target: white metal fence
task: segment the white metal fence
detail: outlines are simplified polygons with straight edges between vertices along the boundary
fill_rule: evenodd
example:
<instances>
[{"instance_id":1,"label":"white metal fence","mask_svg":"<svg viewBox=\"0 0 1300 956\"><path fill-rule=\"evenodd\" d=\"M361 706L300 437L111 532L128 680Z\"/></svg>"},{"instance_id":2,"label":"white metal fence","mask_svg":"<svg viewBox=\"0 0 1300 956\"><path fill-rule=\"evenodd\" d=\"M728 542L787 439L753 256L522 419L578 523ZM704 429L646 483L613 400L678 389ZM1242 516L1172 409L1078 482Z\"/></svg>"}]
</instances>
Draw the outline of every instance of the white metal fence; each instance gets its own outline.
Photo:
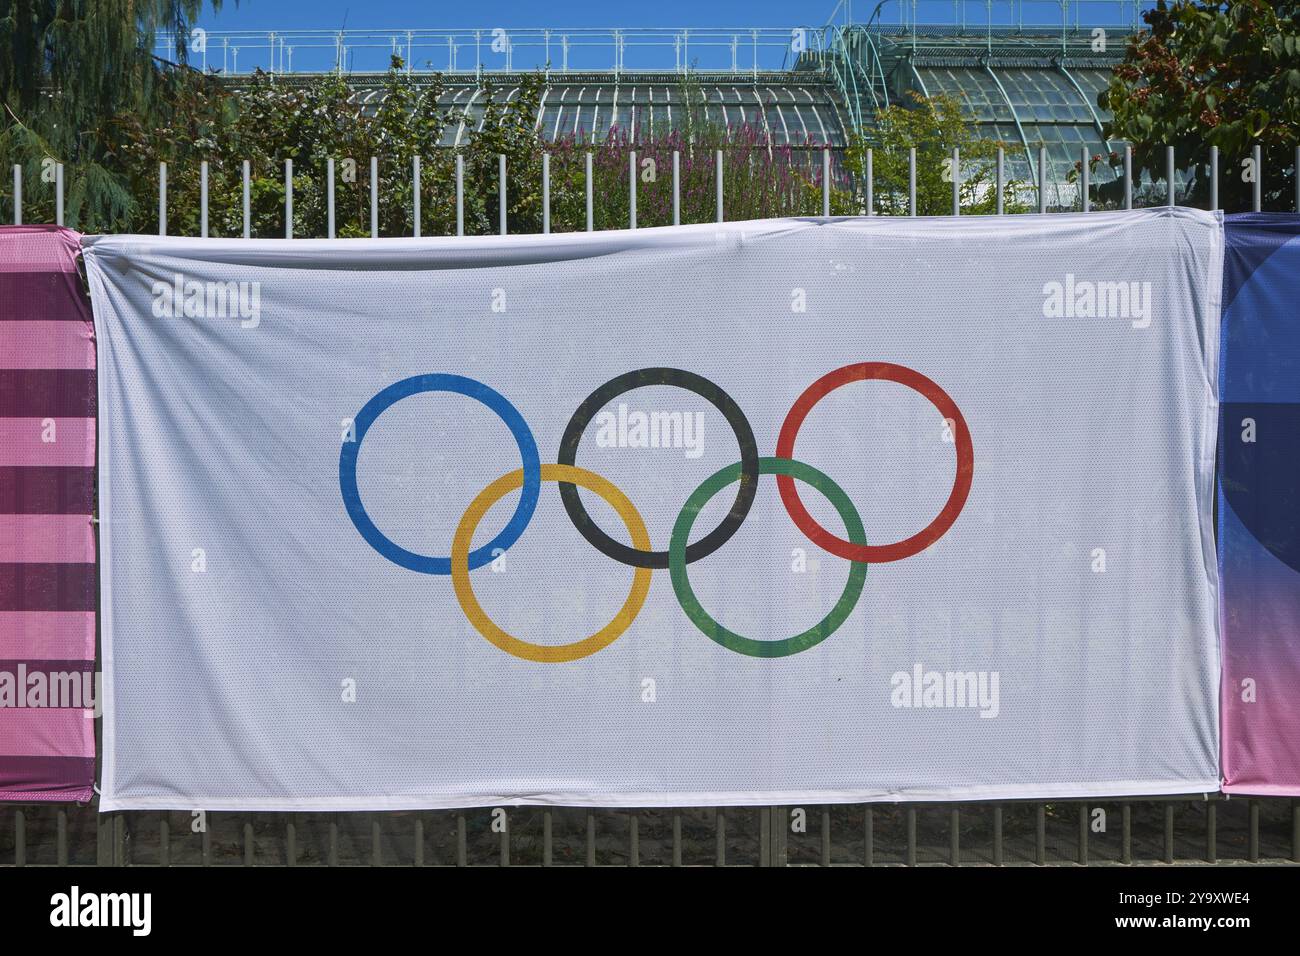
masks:
<instances>
[{"instance_id":1,"label":"white metal fence","mask_svg":"<svg viewBox=\"0 0 1300 956\"><path fill-rule=\"evenodd\" d=\"M1166 147L1163 179L1146 184L1143 194L1168 206L1177 204L1178 176L1174 147ZM1251 185L1252 211L1261 211L1265 175L1261 146L1257 144L1241 162L1240 176ZM873 166L874 150L865 150L864 174L852 186L859 213L869 216L877 214ZM1036 199L1038 213L1049 213L1049 161L1046 147L1039 147L1035 183L1021 190ZM1091 210L1090 153L1085 146L1080 153L1077 188L1072 208L1085 212ZM380 237L380 157L370 157L370 237ZM951 215L962 215L962 162L959 150L953 148L944 177L951 180ZM1210 210L1219 210L1219 188L1224 172L1218 147L1209 147L1206 158ZM284 238L294 238L294 160L284 159ZM497 156L498 232L503 235L509 231L506 155ZM405 174L412 177L412 235L421 237L421 159L417 154ZM457 153L455 167L456 235L465 234L465 157ZM1132 209L1140 186L1132 173L1132 146L1123 146L1122 209ZM831 215L832 179L832 149L821 149L821 216ZM550 153L542 154L542 232L551 232L551 192ZM724 222L724 149L714 153L715 221ZM158 218L160 236L168 233L168 165L159 163ZM200 237L209 237L209 164L204 160L200 170ZM326 170L328 238L336 237L335 160L330 158ZM672 152L672 225L682 223L680 151ZM637 229L637 151L629 151L628 225ZM242 161L243 238L251 237L251 162ZM63 164L53 164L52 173L56 225L64 225L65 195ZM994 190L997 214L1002 215L1007 184L1005 149L998 147ZM585 153L586 230L595 230L592 153ZM917 150L909 150L907 208L909 216L917 216ZM24 188L22 165L13 165L13 223L22 225ZM1295 211L1300 213L1300 149L1297 145L1292 172Z\"/></svg>"},{"instance_id":2,"label":"white metal fence","mask_svg":"<svg viewBox=\"0 0 1300 956\"><path fill-rule=\"evenodd\" d=\"M1283 798L1235 798L1206 794L1161 799L1103 799L919 805L865 805L657 810L601 810L526 808L359 814L204 814L202 828L188 812L97 814L97 806L14 805L10 827L0 831L0 865L436 865L777 865L1066 864L1157 862L1300 862L1300 801ZM1239 165L1251 188L1253 210L1261 210L1265 174L1259 145ZM1165 177L1142 192L1172 206L1178 198L1174 151L1168 148ZM506 156L498 156L498 231L509 232ZM465 233L465 166L458 154L455 169L456 235ZM870 150L856 194L866 216L876 212ZM370 231L379 236L379 157L370 158ZM1132 148L1124 148L1122 208L1132 208L1139 193L1132 174ZM831 211L831 150L821 151L821 216ZM724 221L724 156L720 149L714 155L716 222ZM1035 192L1039 213L1047 213L1047 152L1039 150ZM637 153L629 153L628 224L637 228ZM550 232L550 156L542 155L542 232ZM285 160L285 236L293 239L293 164ZM917 215L917 153L912 149L908 165L907 214ZM411 164L414 236L420 236L420 158ZM1218 209L1221 156L1209 149L1210 208ZM159 234L168 233L167 166L159 169ZM328 236L335 236L335 162L327 161ZM951 215L961 215L961 157L953 150ZM23 223L23 168L13 166L13 222ZM64 169L58 164L51 179L58 225L64 221ZM1087 150L1082 152L1077 209L1090 210ZM250 162L243 161L243 236L250 236ZM673 224L681 224L680 155L673 154ZM591 153L585 160L586 229L594 230ZM200 236L208 236L207 163L201 171ZM997 214L1004 214L1005 158L999 149L996 165ZM1294 207L1300 213L1300 178L1296 175Z\"/></svg>"}]
</instances>

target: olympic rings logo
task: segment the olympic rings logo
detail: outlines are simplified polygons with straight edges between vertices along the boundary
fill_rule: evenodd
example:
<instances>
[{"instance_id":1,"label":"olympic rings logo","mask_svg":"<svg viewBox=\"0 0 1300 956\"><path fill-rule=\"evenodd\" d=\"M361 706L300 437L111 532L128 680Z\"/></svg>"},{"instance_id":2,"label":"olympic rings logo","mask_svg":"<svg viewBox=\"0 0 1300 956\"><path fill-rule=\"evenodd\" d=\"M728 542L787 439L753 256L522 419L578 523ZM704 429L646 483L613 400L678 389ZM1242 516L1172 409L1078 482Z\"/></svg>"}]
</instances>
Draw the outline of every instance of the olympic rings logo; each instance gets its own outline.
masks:
<instances>
[{"instance_id":1,"label":"olympic rings logo","mask_svg":"<svg viewBox=\"0 0 1300 956\"><path fill-rule=\"evenodd\" d=\"M905 366L880 362L850 364L822 376L799 396L781 425L774 457L760 457L751 426L733 399L715 383L694 373L673 368L646 368L622 374L601 386L582 402L564 429L556 464L541 464L535 439L521 414L505 397L480 381L453 374L424 374L398 381L375 394L355 417L353 440L343 442L339 463L340 488L346 510L357 531L379 554L401 567L427 574L450 576L458 603L475 630L498 648L522 659L549 664L584 659L612 643L629 628L647 599L653 569L667 569L678 603L701 633L725 648L751 657L772 658L794 655L825 641L849 617L863 590L868 563L898 561L928 548L951 528L969 496L975 462L969 429L956 403L932 380ZM367 431L384 411L403 398L427 392L449 392L476 400L498 415L509 428L521 455L522 467L493 481L469 504L454 533L449 557L418 555L397 545L373 524L360 499L356 475L359 450ZM827 474L793 458L797 435L809 412L824 396L847 383L883 379L908 386L928 399L949 423L956 449L956 473L951 493L939 514L918 533L895 543L869 545L860 516L846 493ZM740 461L716 472L691 493L675 522L666 551L653 551L645 524L631 500L608 480L576 465L578 446L586 426L603 406L628 391L657 384L691 391L715 406L730 424L740 448ZM720 549L739 529L754 502L759 476L775 476L781 501L797 527L817 546L852 563L845 589L831 611L811 629L781 640L760 640L736 634L708 615L694 595L686 567ZM486 615L476 597L468 574L514 544L529 525L545 481L557 483L564 508L580 534L600 552L634 569L632 587L621 609L607 625L582 640L557 646L532 643L505 632ZM633 545L622 545L599 528L583 506L577 488L584 487L608 502L626 526ZM471 552L470 547L479 522L491 506L516 488L522 492L510 521L490 542ZM717 527L692 545L688 543L696 518L712 498L732 483L738 485L733 503ZM802 503L795 482L806 484L828 499L844 524L845 538L818 525Z\"/></svg>"}]
</instances>

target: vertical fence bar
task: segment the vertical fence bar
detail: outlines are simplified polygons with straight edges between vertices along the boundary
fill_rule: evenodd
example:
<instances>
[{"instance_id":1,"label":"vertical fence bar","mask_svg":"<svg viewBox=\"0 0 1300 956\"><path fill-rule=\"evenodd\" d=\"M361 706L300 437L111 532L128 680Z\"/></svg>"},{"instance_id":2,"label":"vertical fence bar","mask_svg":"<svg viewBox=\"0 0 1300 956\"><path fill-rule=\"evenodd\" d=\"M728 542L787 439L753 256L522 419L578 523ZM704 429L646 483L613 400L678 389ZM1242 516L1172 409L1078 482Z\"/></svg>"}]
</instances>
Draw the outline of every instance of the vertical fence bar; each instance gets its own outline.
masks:
<instances>
[{"instance_id":1,"label":"vertical fence bar","mask_svg":"<svg viewBox=\"0 0 1300 956\"><path fill-rule=\"evenodd\" d=\"M917 210L916 147L911 147L909 151L909 210L908 215L914 218L917 214Z\"/></svg>"},{"instance_id":2,"label":"vertical fence bar","mask_svg":"<svg viewBox=\"0 0 1300 956\"><path fill-rule=\"evenodd\" d=\"M1047 210L1046 183L1047 173L1047 151L1045 147L1040 147L1038 158L1038 213L1045 214Z\"/></svg>"},{"instance_id":3,"label":"vertical fence bar","mask_svg":"<svg viewBox=\"0 0 1300 956\"><path fill-rule=\"evenodd\" d=\"M1004 208L1005 168L1005 155L1004 148L1000 146L997 148L996 163L996 215L1004 215Z\"/></svg>"},{"instance_id":4,"label":"vertical fence bar","mask_svg":"<svg viewBox=\"0 0 1300 956\"><path fill-rule=\"evenodd\" d=\"M159 815L159 862L161 867L167 867L171 866L170 841L170 820L168 811L162 811Z\"/></svg>"},{"instance_id":5,"label":"vertical fence bar","mask_svg":"<svg viewBox=\"0 0 1300 956\"><path fill-rule=\"evenodd\" d=\"M1132 210L1133 194L1132 145L1126 142L1124 150L1124 210Z\"/></svg>"},{"instance_id":6,"label":"vertical fence bar","mask_svg":"<svg viewBox=\"0 0 1300 956\"><path fill-rule=\"evenodd\" d=\"M456 162L456 236L464 236L464 160L463 155L457 154Z\"/></svg>"},{"instance_id":7,"label":"vertical fence bar","mask_svg":"<svg viewBox=\"0 0 1300 956\"><path fill-rule=\"evenodd\" d=\"M68 864L68 825L67 810L61 806L56 812L56 865L65 868Z\"/></svg>"},{"instance_id":8,"label":"vertical fence bar","mask_svg":"<svg viewBox=\"0 0 1300 956\"><path fill-rule=\"evenodd\" d=\"M874 214L873 205L874 205L873 160L873 149L868 147L866 151L865 171L866 201L866 215L869 217Z\"/></svg>"},{"instance_id":9,"label":"vertical fence bar","mask_svg":"<svg viewBox=\"0 0 1300 956\"><path fill-rule=\"evenodd\" d=\"M505 154L498 154L498 182L499 200L498 205L499 235L507 235L507 195L506 158Z\"/></svg>"},{"instance_id":10,"label":"vertical fence bar","mask_svg":"<svg viewBox=\"0 0 1300 956\"><path fill-rule=\"evenodd\" d=\"M992 861L994 866L1002 866L1004 849L1003 842L1003 807L996 804L993 808L993 840Z\"/></svg>"},{"instance_id":11,"label":"vertical fence bar","mask_svg":"<svg viewBox=\"0 0 1300 956\"><path fill-rule=\"evenodd\" d=\"M829 148L823 148L822 155L822 213L823 217L830 217L830 180L831 160Z\"/></svg>"},{"instance_id":12,"label":"vertical fence bar","mask_svg":"<svg viewBox=\"0 0 1300 956\"><path fill-rule=\"evenodd\" d=\"M960 187L961 183L960 172L960 159L959 148L953 147L951 155L952 201L952 216L960 216Z\"/></svg>"},{"instance_id":13,"label":"vertical fence bar","mask_svg":"<svg viewBox=\"0 0 1300 956\"><path fill-rule=\"evenodd\" d=\"M94 815L95 839L95 866L100 867L106 867L114 865L111 854L111 830L112 814L99 813Z\"/></svg>"},{"instance_id":14,"label":"vertical fence bar","mask_svg":"<svg viewBox=\"0 0 1300 956\"><path fill-rule=\"evenodd\" d=\"M113 852L114 866L125 866L129 864L127 849L127 817L123 814L116 814L114 818L113 835Z\"/></svg>"},{"instance_id":15,"label":"vertical fence bar","mask_svg":"<svg viewBox=\"0 0 1300 956\"><path fill-rule=\"evenodd\" d=\"M1085 146L1081 148L1080 188L1080 207L1082 212L1090 212L1090 157L1088 148Z\"/></svg>"},{"instance_id":16,"label":"vertical fence bar","mask_svg":"<svg viewBox=\"0 0 1300 956\"><path fill-rule=\"evenodd\" d=\"M542 196L543 218L543 234L550 234L550 154L545 152L542 155Z\"/></svg>"},{"instance_id":17,"label":"vertical fence bar","mask_svg":"<svg viewBox=\"0 0 1300 956\"><path fill-rule=\"evenodd\" d=\"M335 176L335 162L333 157L328 157L327 165L327 237L331 239L336 238Z\"/></svg>"},{"instance_id":18,"label":"vertical fence bar","mask_svg":"<svg viewBox=\"0 0 1300 956\"><path fill-rule=\"evenodd\" d=\"M293 159L285 159L285 239L293 239Z\"/></svg>"},{"instance_id":19,"label":"vertical fence bar","mask_svg":"<svg viewBox=\"0 0 1300 956\"><path fill-rule=\"evenodd\" d=\"M960 866L960 829L961 821L959 805L953 805L950 810L950 829L949 864L954 867Z\"/></svg>"},{"instance_id":20,"label":"vertical fence bar","mask_svg":"<svg viewBox=\"0 0 1300 956\"><path fill-rule=\"evenodd\" d=\"M1173 802L1167 800L1164 804L1164 833L1163 838L1164 860L1165 864L1172 864L1174 860L1175 838L1175 815Z\"/></svg>"},{"instance_id":21,"label":"vertical fence bar","mask_svg":"<svg viewBox=\"0 0 1300 956\"><path fill-rule=\"evenodd\" d=\"M715 809L715 866L720 867L726 867L726 816L724 808L719 807Z\"/></svg>"},{"instance_id":22,"label":"vertical fence bar","mask_svg":"<svg viewBox=\"0 0 1300 956\"><path fill-rule=\"evenodd\" d=\"M58 163L55 168L56 204L56 225L60 226L64 226L64 164Z\"/></svg>"},{"instance_id":23,"label":"vertical fence bar","mask_svg":"<svg viewBox=\"0 0 1300 956\"><path fill-rule=\"evenodd\" d=\"M672 156L672 201L673 225L680 225L681 220L680 211L680 151L674 150Z\"/></svg>"},{"instance_id":24,"label":"vertical fence bar","mask_svg":"<svg viewBox=\"0 0 1300 956\"><path fill-rule=\"evenodd\" d=\"M866 805L864 813L864 853L863 862L865 867L872 867L874 863L874 815L872 805Z\"/></svg>"},{"instance_id":25,"label":"vertical fence bar","mask_svg":"<svg viewBox=\"0 0 1300 956\"><path fill-rule=\"evenodd\" d=\"M784 867L788 865L788 840L791 824L791 813L782 811L781 807L775 807L772 812L771 819L773 826L771 844L770 865L774 867Z\"/></svg>"},{"instance_id":26,"label":"vertical fence bar","mask_svg":"<svg viewBox=\"0 0 1300 956\"><path fill-rule=\"evenodd\" d=\"M1292 823L1291 834L1291 862L1300 863L1300 800L1294 799L1291 802Z\"/></svg>"},{"instance_id":27,"label":"vertical fence bar","mask_svg":"<svg viewBox=\"0 0 1300 956\"><path fill-rule=\"evenodd\" d=\"M209 231L209 182L208 178L209 168L208 161L204 160L200 166L200 238L207 238Z\"/></svg>"},{"instance_id":28,"label":"vertical fence bar","mask_svg":"<svg viewBox=\"0 0 1300 956\"><path fill-rule=\"evenodd\" d=\"M378 157L373 155L370 159L370 230L371 238L379 238L379 194L378 171Z\"/></svg>"},{"instance_id":29,"label":"vertical fence bar","mask_svg":"<svg viewBox=\"0 0 1300 956\"><path fill-rule=\"evenodd\" d=\"M1256 144L1252 150L1252 161L1254 178L1252 192L1252 211L1258 212L1262 210L1262 150L1260 145Z\"/></svg>"},{"instance_id":30,"label":"vertical fence bar","mask_svg":"<svg viewBox=\"0 0 1300 956\"><path fill-rule=\"evenodd\" d=\"M251 170L250 161L244 160L242 164L242 234L245 239L251 238Z\"/></svg>"},{"instance_id":31,"label":"vertical fence bar","mask_svg":"<svg viewBox=\"0 0 1300 956\"><path fill-rule=\"evenodd\" d=\"M1206 831L1205 860L1209 863L1217 863L1217 801L1212 800L1207 803L1206 812Z\"/></svg>"},{"instance_id":32,"label":"vertical fence bar","mask_svg":"<svg viewBox=\"0 0 1300 956\"><path fill-rule=\"evenodd\" d=\"M632 867L639 867L640 860L639 853L639 823L640 815L638 810L631 810L629 820L629 865Z\"/></svg>"},{"instance_id":33,"label":"vertical fence bar","mask_svg":"<svg viewBox=\"0 0 1300 956\"><path fill-rule=\"evenodd\" d=\"M1258 862L1260 854L1260 841L1259 824L1260 820L1259 805L1259 799L1248 799L1248 837L1247 860L1252 863Z\"/></svg>"},{"instance_id":34,"label":"vertical fence bar","mask_svg":"<svg viewBox=\"0 0 1300 956\"><path fill-rule=\"evenodd\" d=\"M724 186L723 153L720 149L715 151L716 206L716 222L721 223L724 221L723 194Z\"/></svg>"},{"instance_id":35,"label":"vertical fence bar","mask_svg":"<svg viewBox=\"0 0 1300 956\"><path fill-rule=\"evenodd\" d=\"M14 866L21 867L26 866L26 820L25 811L20 807L14 809Z\"/></svg>"},{"instance_id":36,"label":"vertical fence bar","mask_svg":"<svg viewBox=\"0 0 1300 956\"><path fill-rule=\"evenodd\" d=\"M413 157L413 235L417 238L421 237L421 158L418 154Z\"/></svg>"},{"instance_id":37,"label":"vertical fence bar","mask_svg":"<svg viewBox=\"0 0 1300 956\"><path fill-rule=\"evenodd\" d=\"M909 867L917 866L917 812L915 806L909 804L905 812L906 843L905 854L905 865Z\"/></svg>"},{"instance_id":38,"label":"vertical fence bar","mask_svg":"<svg viewBox=\"0 0 1300 956\"><path fill-rule=\"evenodd\" d=\"M379 814L370 814L371 846L371 867L377 867L382 865L382 845L381 818Z\"/></svg>"},{"instance_id":39,"label":"vertical fence bar","mask_svg":"<svg viewBox=\"0 0 1300 956\"><path fill-rule=\"evenodd\" d=\"M1176 205L1175 164L1175 151L1173 146L1167 146L1165 159L1167 187L1167 206L1172 207Z\"/></svg>"},{"instance_id":40,"label":"vertical fence bar","mask_svg":"<svg viewBox=\"0 0 1300 956\"><path fill-rule=\"evenodd\" d=\"M1210 146L1210 211L1217 211L1219 207L1219 151L1217 146Z\"/></svg>"},{"instance_id":41,"label":"vertical fence bar","mask_svg":"<svg viewBox=\"0 0 1300 956\"><path fill-rule=\"evenodd\" d=\"M14 164L13 169L13 225L22 225L22 169L21 164Z\"/></svg>"},{"instance_id":42,"label":"vertical fence bar","mask_svg":"<svg viewBox=\"0 0 1300 956\"><path fill-rule=\"evenodd\" d=\"M548 808L543 811L543 851L542 866L549 867L553 865L553 825L552 810Z\"/></svg>"},{"instance_id":43,"label":"vertical fence bar","mask_svg":"<svg viewBox=\"0 0 1300 956\"><path fill-rule=\"evenodd\" d=\"M586 214L586 232L594 231L594 215L592 154L588 151L585 155L585 192Z\"/></svg>"},{"instance_id":44,"label":"vertical fence bar","mask_svg":"<svg viewBox=\"0 0 1300 956\"><path fill-rule=\"evenodd\" d=\"M637 229L637 178L636 153L633 149L629 154L629 229Z\"/></svg>"},{"instance_id":45,"label":"vertical fence bar","mask_svg":"<svg viewBox=\"0 0 1300 956\"><path fill-rule=\"evenodd\" d=\"M159 191L158 204L159 236L165 236L167 232L167 165L164 161L159 163Z\"/></svg>"},{"instance_id":46,"label":"vertical fence bar","mask_svg":"<svg viewBox=\"0 0 1300 956\"><path fill-rule=\"evenodd\" d=\"M767 806L759 808L759 867L772 867L772 822L775 816L774 808Z\"/></svg>"}]
</instances>

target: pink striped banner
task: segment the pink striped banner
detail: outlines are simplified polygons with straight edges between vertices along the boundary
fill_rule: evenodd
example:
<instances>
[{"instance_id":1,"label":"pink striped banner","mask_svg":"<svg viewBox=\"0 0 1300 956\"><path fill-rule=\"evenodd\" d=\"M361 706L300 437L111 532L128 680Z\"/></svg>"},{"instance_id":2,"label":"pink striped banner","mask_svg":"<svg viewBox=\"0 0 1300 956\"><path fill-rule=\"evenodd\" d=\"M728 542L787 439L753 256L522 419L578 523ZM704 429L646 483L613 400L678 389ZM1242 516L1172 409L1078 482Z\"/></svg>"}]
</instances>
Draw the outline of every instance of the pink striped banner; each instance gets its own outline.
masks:
<instances>
[{"instance_id":1,"label":"pink striped banner","mask_svg":"<svg viewBox=\"0 0 1300 956\"><path fill-rule=\"evenodd\" d=\"M0 355L4 356L4 367L11 369L68 369L95 370L95 354L93 330L88 324L41 320L0 321Z\"/></svg>"},{"instance_id":2,"label":"pink striped banner","mask_svg":"<svg viewBox=\"0 0 1300 956\"><path fill-rule=\"evenodd\" d=\"M87 646L94 647L96 617L94 611L0 611L0 634L4 635L5 654L16 659L31 660L64 660L77 658L84 654Z\"/></svg>"},{"instance_id":3,"label":"pink striped banner","mask_svg":"<svg viewBox=\"0 0 1300 956\"><path fill-rule=\"evenodd\" d=\"M0 514L0 562L29 563L93 563L95 558L94 538L89 516L78 514Z\"/></svg>"},{"instance_id":4,"label":"pink striped banner","mask_svg":"<svg viewBox=\"0 0 1300 956\"><path fill-rule=\"evenodd\" d=\"M56 418L0 417L0 467L9 465L27 467L46 465L94 467L95 459L96 420L92 418Z\"/></svg>"},{"instance_id":5,"label":"pink striped banner","mask_svg":"<svg viewBox=\"0 0 1300 956\"><path fill-rule=\"evenodd\" d=\"M94 776L95 538L92 522L96 431L95 341L90 309L76 265L81 237L57 226L0 227L0 800L43 801L90 800Z\"/></svg>"}]
</instances>

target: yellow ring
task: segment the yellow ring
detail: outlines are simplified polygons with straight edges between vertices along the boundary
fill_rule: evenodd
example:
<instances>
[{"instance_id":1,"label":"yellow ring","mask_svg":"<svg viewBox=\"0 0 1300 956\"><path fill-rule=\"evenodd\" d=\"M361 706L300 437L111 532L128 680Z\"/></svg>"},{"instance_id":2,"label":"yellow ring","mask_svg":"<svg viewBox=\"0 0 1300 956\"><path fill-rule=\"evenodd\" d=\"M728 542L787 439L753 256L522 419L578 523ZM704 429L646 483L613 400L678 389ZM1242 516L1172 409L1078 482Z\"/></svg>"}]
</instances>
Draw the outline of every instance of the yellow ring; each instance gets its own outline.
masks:
<instances>
[{"instance_id":1,"label":"yellow ring","mask_svg":"<svg viewBox=\"0 0 1300 956\"><path fill-rule=\"evenodd\" d=\"M568 662L588 656L608 646L629 628L648 596L652 573L650 568L636 568L630 594L618 613L609 624L585 639L567 645L540 645L521 640L505 632L490 620L477 601L469 578L468 557L473 534L486 511L509 492L523 486L523 470L519 469L502 476L484 489L470 504L456 529L450 553L451 575L458 602L467 619L487 640L513 656L532 661L546 663ZM586 488L600 496L614 508L630 532L634 549L650 552L651 546L644 522L632 503L616 486L597 474L575 466L543 463L540 478L544 482L567 482Z\"/></svg>"}]
</instances>

